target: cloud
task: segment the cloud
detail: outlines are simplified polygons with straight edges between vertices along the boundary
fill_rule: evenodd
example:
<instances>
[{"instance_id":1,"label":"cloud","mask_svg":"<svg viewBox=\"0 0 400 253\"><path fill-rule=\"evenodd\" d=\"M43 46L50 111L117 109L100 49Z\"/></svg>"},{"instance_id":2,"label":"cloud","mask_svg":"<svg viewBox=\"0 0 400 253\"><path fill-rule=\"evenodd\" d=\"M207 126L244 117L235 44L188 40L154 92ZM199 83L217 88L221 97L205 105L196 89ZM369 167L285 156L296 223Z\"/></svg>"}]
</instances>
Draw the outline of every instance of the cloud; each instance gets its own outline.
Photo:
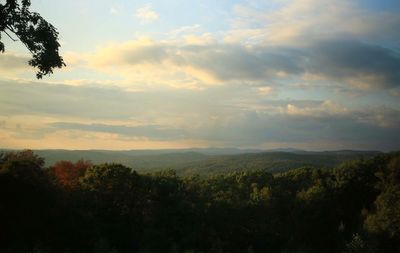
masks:
<instances>
[{"instance_id":1,"label":"cloud","mask_svg":"<svg viewBox=\"0 0 400 253\"><path fill-rule=\"evenodd\" d=\"M66 71L70 71L75 70L78 68L83 68L87 66L87 62L88 54L86 53L79 53L71 51L67 51L62 54L64 60L67 65L65 68L64 68L60 70Z\"/></svg>"},{"instance_id":2,"label":"cloud","mask_svg":"<svg viewBox=\"0 0 400 253\"><path fill-rule=\"evenodd\" d=\"M337 104L329 100L327 100L317 106L313 105L309 106L297 106L289 103L286 108L286 112L288 115L295 116L302 116L315 117L331 115L337 116L338 115L343 115L347 113L348 113L348 109Z\"/></svg>"},{"instance_id":3,"label":"cloud","mask_svg":"<svg viewBox=\"0 0 400 253\"><path fill-rule=\"evenodd\" d=\"M354 40L324 40L316 41L306 46L276 46L272 47L256 46L248 47L238 44L224 44L213 42L204 44L171 42L159 42L145 39L119 44L114 44L108 47L99 49L91 59L90 64L97 69L117 72L134 81L149 80L163 83L163 80L169 80L176 83L186 83L190 80L196 82L200 85L205 85L237 82L260 85L267 80L272 81L294 78L298 80L304 80L310 76L318 76L320 80L361 88L392 88L400 85L400 52L391 49Z\"/></svg>"},{"instance_id":4,"label":"cloud","mask_svg":"<svg viewBox=\"0 0 400 253\"><path fill-rule=\"evenodd\" d=\"M297 111L294 115L291 106L289 106L287 112L275 114L270 114L264 111L244 111L237 113L234 117L217 127L197 132L204 138L219 141L227 146L237 146L246 147L267 145L270 143L286 143L286 146L296 146L300 144L307 146L307 143L313 143L314 148L323 149L325 144L333 144L334 148L345 147L349 147L361 149L372 149L395 150L399 148L398 143L400 139L395 133L400 130L398 123L399 123L400 111L387 109L379 112L375 110L355 111L351 111L344 113L326 113L325 116L319 108L306 108L304 114ZM317 112L319 115L313 115L312 112Z\"/></svg>"},{"instance_id":5,"label":"cloud","mask_svg":"<svg viewBox=\"0 0 400 253\"><path fill-rule=\"evenodd\" d=\"M309 72L319 75L323 75L330 79L344 82L354 86L365 87L371 87L392 88L400 85L400 52L379 46L363 43L358 41L334 40L329 41L322 41L314 45L308 49L308 56L310 60L309 68Z\"/></svg>"},{"instance_id":6,"label":"cloud","mask_svg":"<svg viewBox=\"0 0 400 253\"><path fill-rule=\"evenodd\" d=\"M0 53L0 73L1 73L3 77L15 77L16 74L26 72L28 71L33 73L33 68L28 65L29 57L25 55L16 54L12 52L8 52L4 53Z\"/></svg>"},{"instance_id":7,"label":"cloud","mask_svg":"<svg viewBox=\"0 0 400 253\"><path fill-rule=\"evenodd\" d=\"M393 41L398 41L400 35L396 30L400 23L400 17L395 10L391 11L387 11L372 10L365 7L364 1L358 0L353 1L341 0L334 1L324 0L305 0L301 1L293 0L288 0L275 4L275 8L264 10L257 9L242 5L235 5L233 9L234 17L231 24L231 29L226 32L225 41L232 43L242 42L247 44L282 45L307 44L315 40L334 39L341 38L354 39L358 39L374 43Z\"/></svg>"},{"instance_id":8,"label":"cloud","mask_svg":"<svg viewBox=\"0 0 400 253\"><path fill-rule=\"evenodd\" d=\"M147 4L142 7L136 10L136 17L140 19L141 21L146 22L152 22L158 19L159 18L159 14L153 10L153 8L152 4Z\"/></svg>"},{"instance_id":9,"label":"cloud","mask_svg":"<svg viewBox=\"0 0 400 253\"><path fill-rule=\"evenodd\" d=\"M206 147L208 144L197 140L160 141L150 140L144 137L125 137L113 133L86 131L74 130L62 130L41 132L26 133L21 131L17 134L0 128L0 136L2 136L1 145L4 147L19 149L27 149L25 148L35 149L98 149L117 150L159 148L184 148L189 146Z\"/></svg>"},{"instance_id":10,"label":"cloud","mask_svg":"<svg viewBox=\"0 0 400 253\"><path fill-rule=\"evenodd\" d=\"M177 129L166 128L162 126L156 125L141 125L135 126L119 125L97 124L85 124L73 122L56 122L49 124L49 127L57 129L68 130L78 130L90 132L98 132L116 134L123 136L129 137L140 138L145 138L151 140L159 140L163 141L170 140L178 140L184 138L184 131Z\"/></svg>"},{"instance_id":11,"label":"cloud","mask_svg":"<svg viewBox=\"0 0 400 253\"><path fill-rule=\"evenodd\" d=\"M196 34L203 29L200 28L202 28L200 24L195 24L193 25L187 26L183 26L173 30L169 32L168 33L169 36L175 38L183 34L185 35L188 34Z\"/></svg>"},{"instance_id":12,"label":"cloud","mask_svg":"<svg viewBox=\"0 0 400 253\"><path fill-rule=\"evenodd\" d=\"M384 107L352 108L342 104L328 100L302 100L276 99L259 94L258 88L249 90L239 86L235 90L225 86L216 87L201 91L178 90L130 92L114 87L88 86L74 86L38 83L0 83L0 133L3 137L1 145L15 146L22 145L23 141L35 147L43 147L44 143L48 143L48 147L60 147L60 139L68 148L107 148L107 144L112 148L162 147L213 146L262 147L276 145L291 146L305 148L340 148L344 147L372 149L393 150L399 148L400 110Z\"/></svg>"},{"instance_id":13,"label":"cloud","mask_svg":"<svg viewBox=\"0 0 400 253\"><path fill-rule=\"evenodd\" d=\"M273 88L269 86L265 86L267 87L262 87L258 88L258 92L263 95L268 95L272 93L273 92Z\"/></svg>"},{"instance_id":14,"label":"cloud","mask_svg":"<svg viewBox=\"0 0 400 253\"><path fill-rule=\"evenodd\" d=\"M95 83L93 85L87 84L79 86L52 84L48 84L40 82L24 82L0 81L0 115L8 116L17 115L43 115L48 116L55 115L59 115L63 117L74 117L85 118L90 120L101 119L115 119L128 118L143 109L138 105L144 106L148 106L150 102L145 100L141 93L125 92L119 88L111 86L102 86Z\"/></svg>"},{"instance_id":15,"label":"cloud","mask_svg":"<svg viewBox=\"0 0 400 253\"><path fill-rule=\"evenodd\" d=\"M154 40L146 38L100 46L93 54L86 54L67 52L64 56L68 66L65 70L89 71L87 67L110 80L124 80L118 84L134 89L149 89L169 87L191 89L204 89L214 85L223 85L242 84L259 87L273 87L290 83L316 83L345 90L349 87L366 90L399 88L400 51L392 44L400 38L396 29L400 24L400 16L396 13L388 11L371 10L364 7L360 1L338 1L318 0L290 1L277 1L272 4L277 8L258 9L237 4L233 9L232 25L228 31L209 33L203 25L195 24L180 27L169 32L164 40ZM152 4L146 4L137 10L136 14L142 19L150 21L157 19L159 15L154 11ZM20 66L21 59L12 59L12 64Z\"/></svg>"},{"instance_id":16,"label":"cloud","mask_svg":"<svg viewBox=\"0 0 400 253\"><path fill-rule=\"evenodd\" d=\"M218 106L220 96L227 97L241 95L246 91L236 90L213 90L201 92L189 90L149 90L137 92L127 91L121 88L113 86L105 86L97 84L78 86L59 84L48 84L41 82L30 82L0 81L0 115L7 117L15 115L39 115L44 116L85 119L87 121L119 121L123 120L143 124L169 125L183 124L192 125L200 118L206 119L219 113L223 114L224 107ZM209 98L216 103L208 103Z\"/></svg>"}]
</instances>

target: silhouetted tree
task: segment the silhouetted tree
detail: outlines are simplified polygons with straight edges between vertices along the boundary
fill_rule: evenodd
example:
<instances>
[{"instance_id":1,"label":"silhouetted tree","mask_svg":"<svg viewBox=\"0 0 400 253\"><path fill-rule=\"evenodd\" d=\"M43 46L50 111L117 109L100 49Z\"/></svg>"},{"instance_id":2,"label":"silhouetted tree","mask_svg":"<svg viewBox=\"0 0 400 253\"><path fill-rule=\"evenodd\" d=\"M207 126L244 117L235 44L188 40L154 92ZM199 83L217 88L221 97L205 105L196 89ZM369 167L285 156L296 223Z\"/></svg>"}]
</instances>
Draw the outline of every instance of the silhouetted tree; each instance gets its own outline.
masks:
<instances>
[{"instance_id":1,"label":"silhouetted tree","mask_svg":"<svg viewBox=\"0 0 400 253\"><path fill-rule=\"evenodd\" d=\"M82 161L75 163L63 161L58 163L50 170L43 167L45 162L31 151L0 154L0 252L14 253L35 252L77 253L144 252L154 253L197 252L261 253L265 252L288 253L300 252L317 253L400 253L400 157L398 153L381 155L372 159L349 162L334 169L301 168L278 174L271 174L266 171L243 171L212 175L208 177L192 176L185 178L179 177L171 170L148 174L138 174L130 168L119 164L103 164L91 166Z\"/></svg>"},{"instance_id":2,"label":"silhouetted tree","mask_svg":"<svg viewBox=\"0 0 400 253\"><path fill-rule=\"evenodd\" d=\"M2 32L14 41L18 41L12 35L16 36L27 48L32 53L32 58L28 64L39 69L36 75L39 79L46 75L53 73L53 69L65 66L63 59L59 54L59 49L60 45L58 41L58 33L55 27L49 23L37 13L29 10L30 4L31 6L30 0L6 0L5 4L0 3L0 52L5 52L5 45L1 40Z\"/></svg>"}]
</instances>

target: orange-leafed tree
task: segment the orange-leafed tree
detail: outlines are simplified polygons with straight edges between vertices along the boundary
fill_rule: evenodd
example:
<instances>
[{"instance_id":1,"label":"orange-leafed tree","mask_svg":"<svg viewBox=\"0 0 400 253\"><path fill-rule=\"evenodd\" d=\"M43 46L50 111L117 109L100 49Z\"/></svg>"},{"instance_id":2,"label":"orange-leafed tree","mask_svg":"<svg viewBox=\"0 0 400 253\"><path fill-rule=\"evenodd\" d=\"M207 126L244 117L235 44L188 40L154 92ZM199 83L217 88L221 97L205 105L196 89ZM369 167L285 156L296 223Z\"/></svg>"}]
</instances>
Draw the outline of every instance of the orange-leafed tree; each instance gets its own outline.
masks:
<instances>
[{"instance_id":1,"label":"orange-leafed tree","mask_svg":"<svg viewBox=\"0 0 400 253\"><path fill-rule=\"evenodd\" d=\"M53 167L52 165L51 171L53 175L56 182L63 187L67 189L75 189L80 186L79 180L85 173L88 168L92 166L92 162L81 159L74 163L70 161L58 161Z\"/></svg>"}]
</instances>

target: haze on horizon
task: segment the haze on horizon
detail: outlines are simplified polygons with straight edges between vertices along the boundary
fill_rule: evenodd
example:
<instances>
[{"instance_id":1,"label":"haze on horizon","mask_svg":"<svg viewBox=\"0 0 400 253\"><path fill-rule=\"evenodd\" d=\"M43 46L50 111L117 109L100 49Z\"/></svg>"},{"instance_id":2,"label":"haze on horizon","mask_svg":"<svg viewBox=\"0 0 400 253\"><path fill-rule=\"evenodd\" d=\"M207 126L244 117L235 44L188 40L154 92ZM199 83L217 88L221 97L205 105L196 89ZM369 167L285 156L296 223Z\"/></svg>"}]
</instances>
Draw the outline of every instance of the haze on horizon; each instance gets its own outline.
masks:
<instances>
[{"instance_id":1,"label":"haze on horizon","mask_svg":"<svg viewBox=\"0 0 400 253\"><path fill-rule=\"evenodd\" d=\"M309 150L366 149L387 151L400 149L400 2L396 0L284 0L262 1L252 0L218 1L156 0L152 1L94 0L81 1L77 0L66 1L34 0L31 7L57 28L60 34L62 53L68 66L41 80L35 80L35 70L28 66L29 52L18 42L13 42L3 37L7 52L0 55L0 148L61 149L142 149L208 147L229 147L266 149L290 147Z\"/></svg>"}]
</instances>

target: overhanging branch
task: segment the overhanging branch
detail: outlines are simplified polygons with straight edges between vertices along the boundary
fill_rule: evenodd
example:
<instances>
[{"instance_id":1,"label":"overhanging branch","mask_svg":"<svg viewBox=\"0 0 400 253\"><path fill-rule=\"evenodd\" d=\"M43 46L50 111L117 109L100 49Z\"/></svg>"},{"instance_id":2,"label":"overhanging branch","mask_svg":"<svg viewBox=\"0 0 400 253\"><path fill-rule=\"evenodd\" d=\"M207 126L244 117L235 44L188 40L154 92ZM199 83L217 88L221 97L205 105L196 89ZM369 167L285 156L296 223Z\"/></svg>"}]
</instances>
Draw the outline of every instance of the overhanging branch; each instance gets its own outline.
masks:
<instances>
[{"instance_id":1,"label":"overhanging branch","mask_svg":"<svg viewBox=\"0 0 400 253\"><path fill-rule=\"evenodd\" d=\"M15 42L19 40L13 38L6 30L2 31L13 41Z\"/></svg>"}]
</instances>

